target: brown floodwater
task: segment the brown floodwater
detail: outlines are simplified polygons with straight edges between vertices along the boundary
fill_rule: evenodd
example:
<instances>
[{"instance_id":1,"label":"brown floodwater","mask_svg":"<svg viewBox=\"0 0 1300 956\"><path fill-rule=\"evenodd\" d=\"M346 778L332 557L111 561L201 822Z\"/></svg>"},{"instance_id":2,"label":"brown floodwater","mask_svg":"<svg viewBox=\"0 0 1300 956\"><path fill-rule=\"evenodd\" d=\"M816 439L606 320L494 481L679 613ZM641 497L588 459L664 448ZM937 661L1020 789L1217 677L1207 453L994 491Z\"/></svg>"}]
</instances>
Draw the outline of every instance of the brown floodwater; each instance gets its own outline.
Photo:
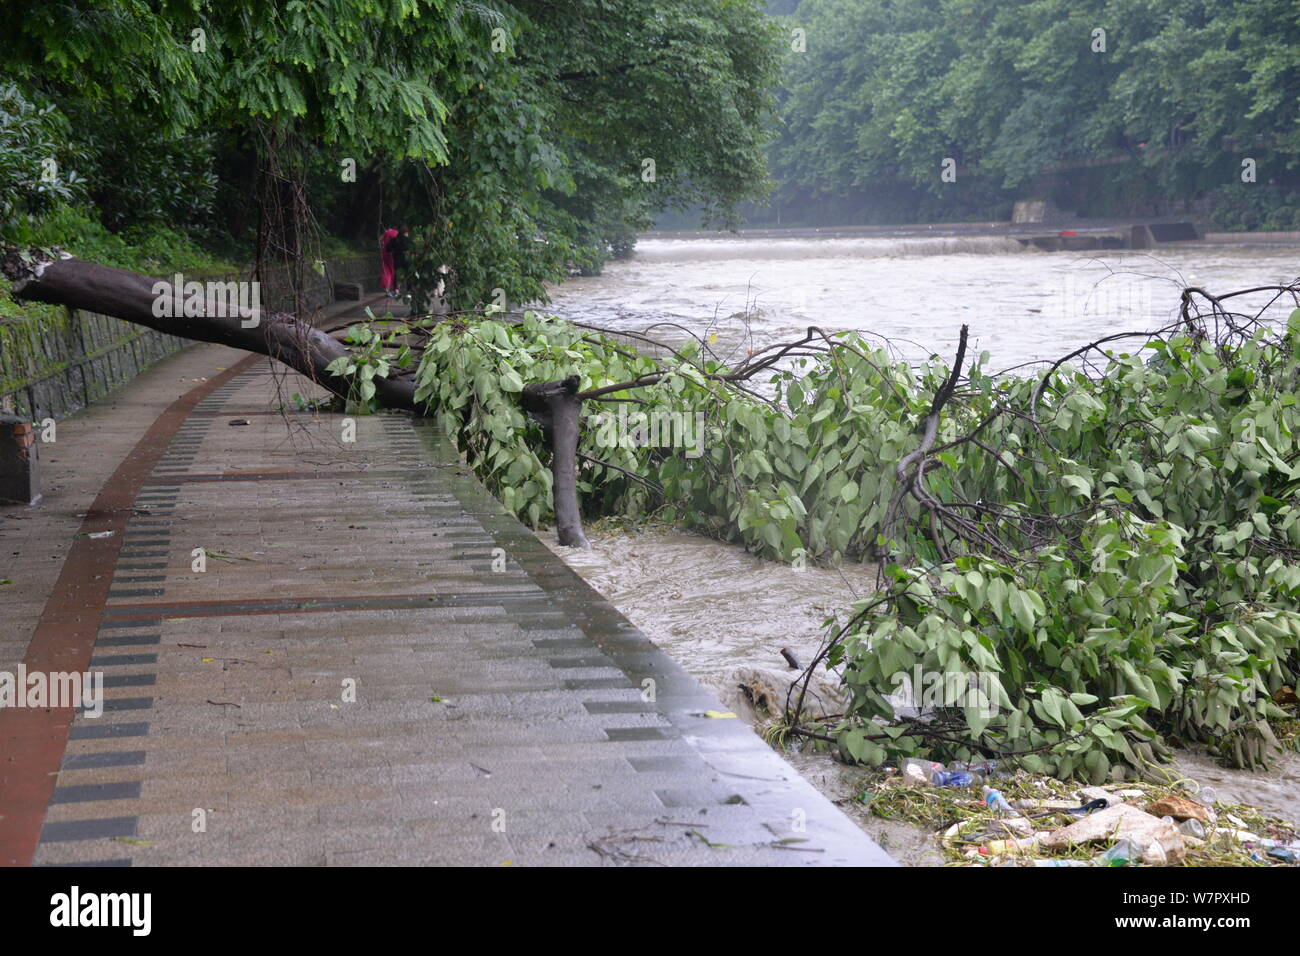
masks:
<instances>
[{"instance_id":1,"label":"brown floodwater","mask_svg":"<svg viewBox=\"0 0 1300 956\"><path fill-rule=\"evenodd\" d=\"M571 279L553 290L549 312L608 328L641 330L659 323L677 323L697 333L717 332L724 356L741 357L745 349L795 339L811 324L830 331L852 329L880 337L905 360L924 360L934 353L952 357L961 324L969 325L973 350L988 350L990 371L1054 358L1110 333L1159 328L1177 319L1182 287L1199 286L1213 293L1293 281L1300 273L1300 246L1179 243L1150 251L1119 250L1084 253L1045 253L1000 236L818 237L792 230L789 235L759 237L642 238L632 260L607 264L602 276ZM1267 297L1256 296L1238 300L1259 309ZM1290 305L1274 308L1273 315L1284 319ZM673 329L660 325L659 332L671 341Z\"/></svg>"},{"instance_id":2,"label":"brown floodwater","mask_svg":"<svg viewBox=\"0 0 1300 956\"><path fill-rule=\"evenodd\" d=\"M854 564L838 569L810 567L802 571L750 555L742 548L674 529L626 532L589 531L592 548L586 551L558 547L553 531L542 538L607 599L694 675L729 700L734 698L729 684L738 666L789 670L780 650L788 647L801 663L811 660L820 645L821 625L832 614L845 611L854 600L875 590L875 565Z\"/></svg>"}]
</instances>

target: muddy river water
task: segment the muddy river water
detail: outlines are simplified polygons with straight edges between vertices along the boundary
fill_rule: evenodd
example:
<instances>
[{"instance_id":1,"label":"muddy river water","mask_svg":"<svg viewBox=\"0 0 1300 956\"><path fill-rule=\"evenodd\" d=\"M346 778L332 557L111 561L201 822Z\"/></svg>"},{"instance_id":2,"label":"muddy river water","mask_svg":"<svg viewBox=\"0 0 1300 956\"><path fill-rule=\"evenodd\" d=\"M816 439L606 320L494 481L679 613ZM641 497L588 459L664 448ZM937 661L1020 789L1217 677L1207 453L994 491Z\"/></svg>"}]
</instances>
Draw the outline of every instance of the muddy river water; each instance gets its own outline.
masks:
<instances>
[{"instance_id":1,"label":"muddy river water","mask_svg":"<svg viewBox=\"0 0 1300 956\"><path fill-rule=\"evenodd\" d=\"M633 260L609 264L602 276L572 280L554 290L549 312L607 327L642 330L657 323L677 323L699 333L713 331L737 350L796 337L810 324L830 330L857 329L884 337L902 359L921 361L931 354L951 355L963 322L994 370L1050 359L1112 332L1158 328L1176 317L1180 288L1186 283L1219 292L1294 280L1300 273L1300 246L1180 244L1150 252L1050 253L1023 250L1013 239L982 237L822 237L794 231L787 236L756 238L643 238ZM670 530L597 531L587 552L555 548L590 583L695 676L713 687L727 705L747 715L736 674L745 667L784 673L783 647L805 662L817 649L824 619L874 589L875 569L864 565L799 570L761 560L737 547ZM1183 754L1178 770L1216 789L1220 798L1253 804L1300 822L1300 755L1289 753L1267 774L1227 770L1203 755ZM822 759L795 758L799 769L816 781L835 775ZM1284 320L1289 306L1266 314Z\"/></svg>"},{"instance_id":2,"label":"muddy river water","mask_svg":"<svg viewBox=\"0 0 1300 956\"><path fill-rule=\"evenodd\" d=\"M1075 347L1114 332L1160 328L1177 318L1180 291L1186 284L1220 292L1294 280L1300 273L1300 246L1172 244L1147 252L1044 253L1006 237L844 236L820 238L794 232L787 237L670 239L642 238L632 261L610 263L602 276L573 279L554 290L551 309L558 315L610 328L644 329L657 323L679 323L698 332L713 331L738 349L797 338L809 324L832 330L854 329L887 339L904 359L921 360L933 353L952 357L961 324L970 325L972 347L990 352L990 370L1059 357ZM1244 300L1262 306L1262 297Z\"/></svg>"}]
</instances>

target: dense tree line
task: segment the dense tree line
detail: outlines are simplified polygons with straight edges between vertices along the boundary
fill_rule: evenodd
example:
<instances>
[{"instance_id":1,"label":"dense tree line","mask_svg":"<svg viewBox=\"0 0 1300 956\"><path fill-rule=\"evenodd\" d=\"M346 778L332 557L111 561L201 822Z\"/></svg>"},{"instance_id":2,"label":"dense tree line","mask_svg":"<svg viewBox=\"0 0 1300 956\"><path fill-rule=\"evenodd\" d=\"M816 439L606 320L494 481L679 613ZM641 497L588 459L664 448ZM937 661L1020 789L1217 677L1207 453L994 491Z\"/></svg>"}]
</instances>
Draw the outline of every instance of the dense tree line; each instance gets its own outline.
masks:
<instances>
[{"instance_id":1,"label":"dense tree line","mask_svg":"<svg viewBox=\"0 0 1300 956\"><path fill-rule=\"evenodd\" d=\"M597 270L607 257L629 251L633 236L654 211L677 205L703 208L711 222L732 223L737 202L761 197L768 186L762 141L780 57L779 39L759 0L665 0L652 5L601 0L474 2L455 0L322 0L315 2L168 0L14 0L0 26L0 231L12 242L111 232L142 242L166 232L177 242L192 238L237 255L270 227L281 229L282 252L318 232L372 244L378 225L408 221L415 229L415 266L427 280L440 263L453 266L452 299L457 306L489 301L496 290L525 301L571 270Z\"/></svg>"},{"instance_id":2,"label":"dense tree line","mask_svg":"<svg viewBox=\"0 0 1300 956\"><path fill-rule=\"evenodd\" d=\"M1093 215L1160 212L1176 199L1201 198L1206 212L1229 227L1300 228L1300 7L1290 0L846 0L803 0L787 18L787 72L780 98L781 131L772 151L777 204L788 221L823 216L831 209L893 220L1007 216L1012 200L1037 193ZM943 159L955 159L956 183L941 180ZM1256 162L1256 183L1242 183L1243 159ZM796 29L804 30L806 50L799 52Z\"/></svg>"}]
</instances>

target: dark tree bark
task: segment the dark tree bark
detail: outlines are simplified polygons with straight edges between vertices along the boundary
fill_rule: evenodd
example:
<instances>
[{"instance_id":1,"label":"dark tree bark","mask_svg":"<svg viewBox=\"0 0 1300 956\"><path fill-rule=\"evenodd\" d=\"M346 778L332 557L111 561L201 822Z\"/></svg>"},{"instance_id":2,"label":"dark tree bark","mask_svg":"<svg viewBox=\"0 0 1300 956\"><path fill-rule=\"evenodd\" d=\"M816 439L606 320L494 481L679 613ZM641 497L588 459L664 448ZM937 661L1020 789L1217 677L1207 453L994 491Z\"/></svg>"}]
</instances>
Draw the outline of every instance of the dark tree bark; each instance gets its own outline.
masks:
<instances>
[{"instance_id":1,"label":"dark tree bark","mask_svg":"<svg viewBox=\"0 0 1300 956\"><path fill-rule=\"evenodd\" d=\"M238 315L224 315L216 302L205 302L204 314L196 316L156 316L154 311L156 279L70 257L26 262L14 248L5 249L0 265L6 278L11 279L15 297L104 314L179 337L230 346L274 358L342 397L348 397L352 379L325 371L333 360L350 354L348 348L320 330L288 314L261 311L246 319ZM416 411L414 377L374 378L378 403L388 408Z\"/></svg>"},{"instance_id":2,"label":"dark tree bark","mask_svg":"<svg viewBox=\"0 0 1300 956\"><path fill-rule=\"evenodd\" d=\"M523 407L533 418L541 423L552 449L553 498L558 538L560 545L581 548L590 548L582 528L577 492L577 452L582 402L576 395L580 379L574 375L566 380L525 385L522 396Z\"/></svg>"}]
</instances>

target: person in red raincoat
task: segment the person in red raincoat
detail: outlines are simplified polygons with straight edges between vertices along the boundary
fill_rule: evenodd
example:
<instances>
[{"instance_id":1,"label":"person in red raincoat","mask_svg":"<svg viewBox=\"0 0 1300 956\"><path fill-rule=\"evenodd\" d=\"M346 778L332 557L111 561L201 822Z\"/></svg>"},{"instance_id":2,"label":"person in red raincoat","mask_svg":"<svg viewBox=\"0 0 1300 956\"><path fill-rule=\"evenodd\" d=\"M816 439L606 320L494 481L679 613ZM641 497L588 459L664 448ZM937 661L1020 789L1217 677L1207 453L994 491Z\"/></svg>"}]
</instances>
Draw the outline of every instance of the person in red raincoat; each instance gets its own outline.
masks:
<instances>
[{"instance_id":1,"label":"person in red raincoat","mask_svg":"<svg viewBox=\"0 0 1300 956\"><path fill-rule=\"evenodd\" d=\"M383 231L379 238L379 242L381 253L381 285L385 293L390 297L394 296L393 290L395 279L395 265L390 246L392 242L398 235L398 230L390 228Z\"/></svg>"}]
</instances>

